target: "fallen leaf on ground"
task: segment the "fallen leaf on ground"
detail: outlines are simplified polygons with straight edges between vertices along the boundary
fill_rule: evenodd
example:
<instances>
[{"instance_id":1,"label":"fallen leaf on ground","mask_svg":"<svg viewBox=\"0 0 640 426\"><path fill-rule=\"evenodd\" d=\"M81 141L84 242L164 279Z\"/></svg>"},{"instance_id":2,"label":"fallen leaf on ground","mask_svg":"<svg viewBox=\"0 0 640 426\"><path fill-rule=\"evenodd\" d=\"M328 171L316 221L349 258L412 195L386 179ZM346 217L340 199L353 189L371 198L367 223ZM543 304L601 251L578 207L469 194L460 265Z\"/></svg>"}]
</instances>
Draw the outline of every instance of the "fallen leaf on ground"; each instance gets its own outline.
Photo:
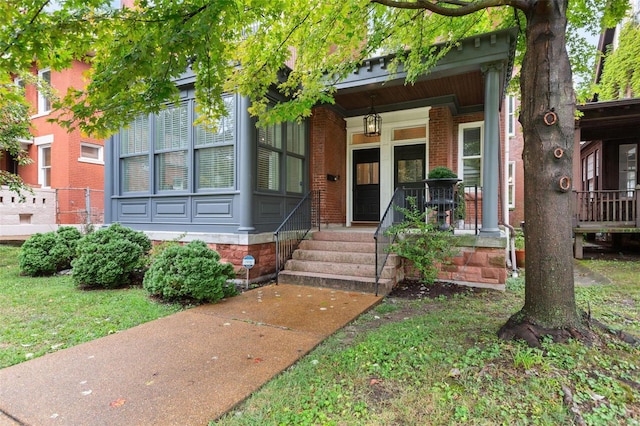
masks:
<instances>
[{"instance_id":1,"label":"fallen leaf on ground","mask_svg":"<svg viewBox=\"0 0 640 426\"><path fill-rule=\"evenodd\" d=\"M124 398L118 398L110 403L110 407L115 408L116 408L120 407L124 405L126 401Z\"/></svg>"}]
</instances>

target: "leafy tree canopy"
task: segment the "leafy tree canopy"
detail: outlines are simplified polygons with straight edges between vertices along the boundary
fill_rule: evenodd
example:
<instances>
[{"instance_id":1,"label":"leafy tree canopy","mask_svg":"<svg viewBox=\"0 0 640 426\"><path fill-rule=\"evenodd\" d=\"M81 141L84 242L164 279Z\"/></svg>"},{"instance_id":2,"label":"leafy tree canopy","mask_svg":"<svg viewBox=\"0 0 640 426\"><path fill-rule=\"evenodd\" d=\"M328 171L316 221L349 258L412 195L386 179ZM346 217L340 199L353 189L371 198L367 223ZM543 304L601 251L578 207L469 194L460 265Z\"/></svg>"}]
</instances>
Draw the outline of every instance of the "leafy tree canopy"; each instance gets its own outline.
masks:
<instances>
[{"instance_id":1,"label":"leafy tree canopy","mask_svg":"<svg viewBox=\"0 0 640 426\"><path fill-rule=\"evenodd\" d=\"M236 91L253 99L253 112L267 122L308 116L312 106L318 102L332 102L332 84L344 77L361 61L379 51L396 53L407 69L409 83L427 70L460 38L515 25L525 26L526 16L510 7L519 8L528 2L521 0L469 0L444 2L375 0L332 0L316 2L281 0L240 0L136 1L134 7L114 9L109 0L16 0L0 4L0 69L5 73L17 73L31 69L34 57L40 67L65 68L74 60L91 61L90 84L86 89L71 91L53 106L66 110L64 120L68 126L79 124L84 130L105 134L127 123L138 113L159 110L166 101L176 100L177 91L173 82L190 66L197 75L196 94L202 116L214 119L225 112L220 94L225 91ZM575 54L574 72L585 72L586 57L594 53L577 34L578 27L596 34L626 7L623 0L571 1L569 46ZM274 85L293 100L267 112L267 91ZM285 81L279 73L286 62L293 68ZM444 49L436 50L432 44L450 40ZM437 12L451 13L457 16L441 16Z\"/></svg>"},{"instance_id":2,"label":"leafy tree canopy","mask_svg":"<svg viewBox=\"0 0 640 426\"><path fill-rule=\"evenodd\" d=\"M599 100L609 100L640 95L640 72L637 72L638 60L640 57L640 23L630 20L622 28L619 38L619 43L616 49L607 52L605 57L606 61L602 75L599 90Z\"/></svg>"}]
</instances>

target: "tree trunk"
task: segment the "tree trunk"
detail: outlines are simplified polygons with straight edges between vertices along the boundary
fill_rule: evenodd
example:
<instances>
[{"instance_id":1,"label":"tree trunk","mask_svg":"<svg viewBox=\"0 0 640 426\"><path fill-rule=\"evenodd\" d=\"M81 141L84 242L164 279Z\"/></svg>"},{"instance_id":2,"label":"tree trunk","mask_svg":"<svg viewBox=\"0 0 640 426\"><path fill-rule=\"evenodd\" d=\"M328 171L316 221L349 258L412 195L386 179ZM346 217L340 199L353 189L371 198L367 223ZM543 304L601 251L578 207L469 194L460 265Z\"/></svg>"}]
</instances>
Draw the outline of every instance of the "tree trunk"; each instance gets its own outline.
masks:
<instances>
[{"instance_id":1,"label":"tree trunk","mask_svg":"<svg viewBox=\"0 0 640 426\"><path fill-rule=\"evenodd\" d=\"M523 127L524 139L525 239L527 262L525 281L525 304L521 311L513 316L498 333L503 338L521 337L533 345L544 334L550 333L559 338L578 335L581 323L575 303L574 286L571 215L572 163L574 136L575 97L572 84L572 75L566 48L567 0L543 0L532 3L532 7L527 13L526 36L526 50L521 71L521 108L520 121Z\"/></svg>"}]
</instances>

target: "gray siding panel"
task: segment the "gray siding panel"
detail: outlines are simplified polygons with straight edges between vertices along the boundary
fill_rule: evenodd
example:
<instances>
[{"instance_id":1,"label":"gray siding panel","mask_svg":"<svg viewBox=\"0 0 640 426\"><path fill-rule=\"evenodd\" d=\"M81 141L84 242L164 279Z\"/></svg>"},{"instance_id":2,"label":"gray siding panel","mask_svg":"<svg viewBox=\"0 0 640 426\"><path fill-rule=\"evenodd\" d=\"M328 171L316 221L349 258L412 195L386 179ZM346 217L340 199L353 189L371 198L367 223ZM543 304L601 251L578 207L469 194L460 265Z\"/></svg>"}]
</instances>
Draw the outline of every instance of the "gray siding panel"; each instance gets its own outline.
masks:
<instances>
[{"instance_id":1,"label":"gray siding panel","mask_svg":"<svg viewBox=\"0 0 640 426\"><path fill-rule=\"evenodd\" d=\"M174 221L178 220L181 221L188 221L189 215L188 202L188 198L180 198L178 199L175 198L171 199L155 199L152 201L154 221L160 220L161 221L167 220Z\"/></svg>"},{"instance_id":2,"label":"gray siding panel","mask_svg":"<svg viewBox=\"0 0 640 426\"><path fill-rule=\"evenodd\" d=\"M202 200L198 199L193 199L194 218L200 218L223 217L227 218L232 217L232 205L233 199L229 198L223 198L221 199L206 199Z\"/></svg>"},{"instance_id":3,"label":"gray siding panel","mask_svg":"<svg viewBox=\"0 0 640 426\"><path fill-rule=\"evenodd\" d=\"M151 220L149 201L147 198L142 200L132 200L120 201L119 204L117 221L132 221L136 222L147 221Z\"/></svg>"}]
</instances>

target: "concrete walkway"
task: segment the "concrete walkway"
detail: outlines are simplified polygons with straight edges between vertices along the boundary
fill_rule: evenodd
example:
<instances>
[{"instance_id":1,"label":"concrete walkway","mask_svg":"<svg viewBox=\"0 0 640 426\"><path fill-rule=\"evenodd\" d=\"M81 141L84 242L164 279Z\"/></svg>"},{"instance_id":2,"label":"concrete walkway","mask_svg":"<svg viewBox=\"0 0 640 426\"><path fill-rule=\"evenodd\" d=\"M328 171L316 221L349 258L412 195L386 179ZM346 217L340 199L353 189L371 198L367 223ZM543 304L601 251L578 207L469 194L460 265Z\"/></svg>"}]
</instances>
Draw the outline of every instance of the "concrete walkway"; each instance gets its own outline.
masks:
<instances>
[{"instance_id":1,"label":"concrete walkway","mask_svg":"<svg viewBox=\"0 0 640 426\"><path fill-rule=\"evenodd\" d=\"M383 298L368 294L281 284L256 289L217 304L201 306L144 324L137 327L0 370L0 425L204 425L222 415L311 350L325 339L379 302Z\"/></svg>"}]
</instances>

